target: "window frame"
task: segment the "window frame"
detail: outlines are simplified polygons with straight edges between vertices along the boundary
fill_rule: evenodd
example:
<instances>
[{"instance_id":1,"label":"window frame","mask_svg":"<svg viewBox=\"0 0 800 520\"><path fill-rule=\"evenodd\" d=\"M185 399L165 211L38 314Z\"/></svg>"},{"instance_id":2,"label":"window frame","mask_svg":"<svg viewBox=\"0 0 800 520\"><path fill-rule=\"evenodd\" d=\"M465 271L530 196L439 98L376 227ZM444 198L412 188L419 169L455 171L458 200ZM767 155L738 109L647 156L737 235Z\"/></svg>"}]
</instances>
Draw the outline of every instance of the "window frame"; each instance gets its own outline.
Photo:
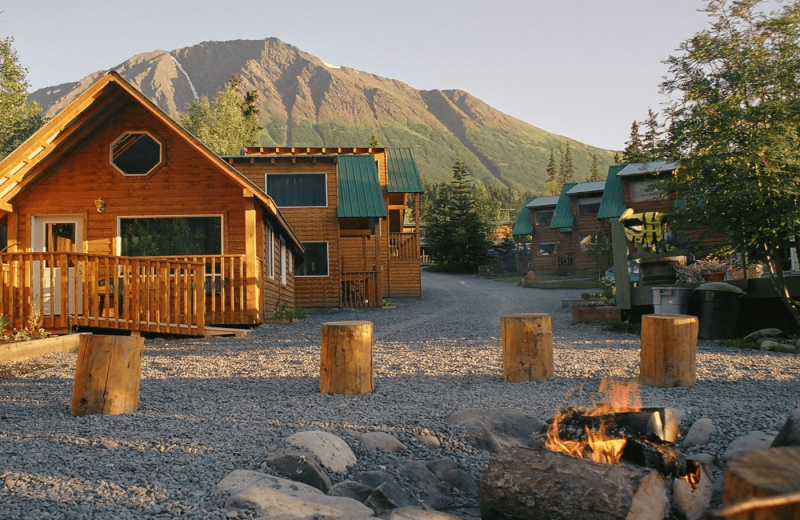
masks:
<instances>
[{"instance_id":1,"label":"window frame","mask_svg":"<svg viewBox=\"0 0 800 520\"><path fill-rule=\"evenodd\" d=\"M264 189L265 193L273 199L278 208L285 209L322 208L329 208L328 183L328 172L269 172L264 174L265 178ZM321 206L284 206L279 204L277 200L269 194L268 187L268 179L270 175L295 175L299 176L304 175L309 175L322 176L324 184L325 204Z\"/></svg>"},{"instance_id":2,"label":"window frame","mask_svg":"<svg viewBox=\"0 0 800 520\"><path fill-rule=\"evenodd\" d=\"M109 146L109 164L118 172L125 177L136 178L145 178L153 174L165 164L165 143L151 132L146 130L125 130L117 138L113 140ZM147 135L159 145L159 159L157 163L145 173L127 173L121 170L114 162L114 146L125 136L130 134Z\"/></svg>"},{"instance_id":3,"label":"window frame","mask_svg":"<svg viewBox=\"0 0 800 520\"><path fill-rule=\"evenodd\" d=\"M126 219L146 219L169 218L212 218L216 217L220 219L220 251L219 255L225 255L225 219L223 214L193 214L189 215L123 215L117 216L116 235L116 244L115 248L117 256L122 256L121 220ZM217 254L210 254L204 255L166 255L169 256L218 256Z\"/></svg>"},{"instance_id":4,"label":"window frame","mask_svg":"<svg viewBox=\"0 0 800 520\"><path fill-rule=\"evenodd\" d=\"M539 226L549 226L551 222L555 215L555 209L546 210L548 209L544 209L540 210L534 210L534 225ZM544 215L546 213L550 214L548 222L539 223L539 216L540 214Z\"/></svg>"},{"instance_id":5,"label":"window frame","mask_svg":"<svg viewBox=\"0 0 800 520\"><path fill-rule=\"evenodd\" d=\"M602 202L602 197L584 197L577 200L578 210L578 215L581 216L594 215L598 214L600 206ZM584 211L583 208L590 207L594 208L596 205L596 209L592 209L591 211Z\"/></svg>"},{"instance_id":6,"label":"window frame","mask_svg":"<svg viewBox=\"0 0 800 520\"><path fill-rule=\"evenodd\" d=\"M631 202L637 202L656 201L661 199L661 194L657 192L655 193L648 192L648 186L652 186L658 179L651 177L641 177L639 178L635 178L628 180L629 192L630 192Z\"/></svg>"},{"instance_id":7,"label":"window frame","mask_svg":"<svg viewBox=\"0 0 800 520\"><path fill-rule=\"evenodd\" d=\"M555 241L540 241L542 242L537 242L536 245L537 256L551 256L555 255L555 251L556 243ZM544 254L540 252L540 245L552 245L552 252L548 253L544 253Z\"/></svg>"},{"instance_id":8,"label":"window frame","mask_svg":"<svg viewBox=\"0 0 800 520\"><path fill-rule=\"evenodd\" d=\"M307 275L302 275L298 273L294 273L297 278L325 278L330 277L330 245L329 241L303 241L302 244L305 249L306 244L325 244L325 252L326 270L327 274L321 275L317 274Z\"/></svg>"}]
</instances>

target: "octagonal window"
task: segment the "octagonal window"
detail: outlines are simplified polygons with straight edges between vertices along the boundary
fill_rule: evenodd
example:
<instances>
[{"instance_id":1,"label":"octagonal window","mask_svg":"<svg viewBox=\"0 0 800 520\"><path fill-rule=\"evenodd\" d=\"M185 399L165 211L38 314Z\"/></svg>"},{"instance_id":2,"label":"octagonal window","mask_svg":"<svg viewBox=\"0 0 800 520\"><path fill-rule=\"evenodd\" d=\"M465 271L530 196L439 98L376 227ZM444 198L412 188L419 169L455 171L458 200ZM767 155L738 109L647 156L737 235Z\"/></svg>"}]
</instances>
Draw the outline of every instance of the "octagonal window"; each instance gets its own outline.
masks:
<instances>
[{"instance_id":1,"label":"octagonal window","mask_svg":"<svg viewBox=\"0 0 800 520\"><path fill-rule=\"evenodd\" d=\"M111 163L122 173L126 175L146 175L153 171L162 161L162 145L148 133L142 132L126 132L111 145Z\"/></svg>"}]
</instances>

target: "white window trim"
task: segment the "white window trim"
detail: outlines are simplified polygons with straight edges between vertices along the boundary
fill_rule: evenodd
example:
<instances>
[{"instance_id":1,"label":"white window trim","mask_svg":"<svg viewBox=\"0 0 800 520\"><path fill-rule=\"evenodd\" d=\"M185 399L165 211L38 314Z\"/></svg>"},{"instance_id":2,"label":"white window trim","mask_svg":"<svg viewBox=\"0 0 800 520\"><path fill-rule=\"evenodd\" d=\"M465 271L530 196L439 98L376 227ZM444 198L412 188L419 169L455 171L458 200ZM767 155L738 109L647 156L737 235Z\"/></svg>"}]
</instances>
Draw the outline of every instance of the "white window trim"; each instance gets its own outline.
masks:
<instances>
[{"instance_id":1,"label":"white window trim","mask_svg":"<svg viewBox=\"0 0 800 520\"><path fill-rule=\"evenodd\" d=\"M286 286L287 280L287 275L286 256L287 250L285 240L281 235L280 240L280 264L281 284Z\"/></svg>"},{"instance_id":2,"label":"white window trim","mask_svg":"<svg viewBox=\"0 0 800 520\"><path fill-rule=\"evenodd\" d=\"M329 207L328 188L328 174L325 172L270 172L265 174L264 192L268 194L268 176L273 175L308 175L306 174L320 175L324 175L325 197L325 206L283 206L276 204L280 208L292 209L315 208L325 208Z\"/></svg>"},{"instance_id":3,"label":"white window trim","mask_svg":"<svg viewBox=\"0 0 800 520\"><path fill-rule=\"evenodd\" d=\"M275 250L274 245L274 232L271 225L268 225L268 230L267 234L268 244L267 253L268 259L268 275L270 279L275 279L274 252Z\"/></svg>"},{"instance_id":4,"label":"white window trim","mask_svg":"<svg viewBox=\"0 0 800 520\"><path fill-rule=\"evenodd\" d=\"M149 131L141 130L127 130L118 136L109 146L109 164L124 176L138 178L148 176L161 166L164 162L164 143ZM113 151L114 146L121 138L128 134L142 134L147 135L159 144L159 159L158 163L145 173L141 174L131 174L123 172L114 162Z\"/></svg>"},{"instance_id":5,"label":"white window trim","mask_svg":"<svg viewBox=\"0 0 800 520\"><path fill-rule=\"evenodd\" d=\"M137 215L129 216L125 215L117 217L116 236L116 256L122 256L121 250L122 246L121 227L121 220L124 219L149 218L153 219L158 218L195 218L216 217L220 217L220 229L221 239L220 247L221 255L225 255L225 250L224 246L225 242L225 220L223 214L193 214L189 215ZM181 256L217 256L215 255L178 255Z\"/></svg>"},{"instance_id":6,"label":"white window trim","mask_svg":"<svg viewBox=\"0 0 800 520\"><path fill-rule=\"evenodd\" d=\"M326 278L330 277L330 245L329 241L318 241L311 240L307 241L303 241L303 244L308 243L322 243L326 244L326 269L328 273L327 275L295 275L299 278Z\"/></svg>"}]
</instances>

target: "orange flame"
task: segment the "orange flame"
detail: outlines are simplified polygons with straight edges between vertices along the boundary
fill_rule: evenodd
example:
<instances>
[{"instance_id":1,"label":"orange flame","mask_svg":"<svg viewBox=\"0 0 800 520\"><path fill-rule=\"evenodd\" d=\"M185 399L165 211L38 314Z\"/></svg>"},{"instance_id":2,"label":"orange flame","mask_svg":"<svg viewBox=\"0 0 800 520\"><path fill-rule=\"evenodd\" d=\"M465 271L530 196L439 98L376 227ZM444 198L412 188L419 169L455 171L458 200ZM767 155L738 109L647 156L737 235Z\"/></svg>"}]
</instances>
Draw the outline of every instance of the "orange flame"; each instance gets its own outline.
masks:
<instances>
[{"instance_id":1,"label":"orange flame","mask_svg":"<svg viewBox=\"0 0 800 520\"><path fill-rule=\"evenodd\" d=\"M698 486L701 479L701 467L698 463L695 470L689 472L685 475L676 477L689 483L691 487L691 492L694 493Z\"/></svg>"}]
</instances>

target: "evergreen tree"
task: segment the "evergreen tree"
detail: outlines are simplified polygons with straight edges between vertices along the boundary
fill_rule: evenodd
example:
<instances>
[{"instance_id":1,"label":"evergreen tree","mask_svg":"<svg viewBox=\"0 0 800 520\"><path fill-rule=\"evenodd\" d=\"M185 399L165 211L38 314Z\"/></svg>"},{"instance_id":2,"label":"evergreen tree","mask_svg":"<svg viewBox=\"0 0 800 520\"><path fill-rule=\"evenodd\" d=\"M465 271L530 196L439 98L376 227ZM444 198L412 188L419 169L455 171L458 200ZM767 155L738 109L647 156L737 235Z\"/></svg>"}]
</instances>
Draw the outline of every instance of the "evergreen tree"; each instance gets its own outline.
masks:
<instances>
[{"instance_id":1,"label":"evergreen tree","mask_svg":"<svg viewBox=\"0 0 800 520\"><path fill-rule=\"evenodd\" d=\"M587 175L586 180L589 181L597 181L602 179L600 172L599 165L600 160L597 154L593 154L592 161L592 165Z\"/></svg>"},{"instance_id":2,"label":"evergreen tree","mask_svg":"<svg viewBox=\"0 0 800 520\"><path fill-rule=\"evenodd\" d=\"M560 193L560 187L558 180L559 169L556 164L554 149L550 148L550 156L548 164L546 168L546 180L543 189L544 193L548 195L555 195Z\"/></svg>"},{"instance_id":3,"label":"evergreen tree","mask_svg":"<svg viewBox=\"0 0 800 520\"><path fill-rule=\"evenodd\" d=\"M615 165L621 164L621 158L618 152L614 152L613 160Z\"/></svg>"},{"instance_id":4,"label":"evergreen tree","mask_svg":"<svg viewBox=\"0 0 800 520\"><path fill-rule=\"evenodd\" d=\"M641 142L641 146L643 157L645 161L652 161L661 159L660 147L661 145L661 133L660 126L657 120L657 114L652 111L652 109L648 109L648 118L643 122L645 130Z\"/></svg>"},{"instance_id":5,"label":"evergreen tree","mask_svg":"<svg viewBox=\"0 0 800 520\"><path fill-rule=\"evenodd\" d=\"M258 108L254 105L258 95L254 90L241 95L238 90L239 78L234 75L223 90L215 95L213 103L205 96L186 105L186 113L179 116L180 124L218 155L237 155L244 146L258 146L261 129L257 121Z\"/></svg>"},{"instance_id":6,"label":"evergreen tree","mask_svg":"<svg viewBox=\"0 0 800 520\"><path fill-rule=\"evenodd\" d=\"M372 147L380 147L377 135L374 133L372 133L370 142L369 146Z\"/></svg>"},{"instance_id":7,"label":"evergreen tree","mask_svg":"<svg viewBox=\"0 0 800 520\"><path fill-rule=\"evenodd\" d=\"M562 186L573 181L575 173L575 168L571 146L567 141L563 159L559 180L559 184Z\"/></svg>"},{"instance_id":8,"label":"evergreen tree","mask_svg":"<svg viewBox=\"0 0 800 520\"><path fill-rule=\"evenodd\" d=\"M487 261L487 252L493 241L493 228L491 210L486 200L478 195L460 155L453 167L453 179L445 191L438 193L434 202L426 207L425 224L425 231L427 250L435 263L440 265L443 270L458 272L471 272L476 270L477 266Z\"/></svg>"},{"instance_id":9,"label":"evergreen tree","mask_svg":"<svg viewBox=\"0 0 800 520\"><path fill-rule=\"evenodd\" d=\"M28 94L27 69L19 64L16 50L13 47L13 38L0 39L0 159L6 156L23 142L42 126L41 107L36 103L28 103Z\"/></svg>"},{"instance_id":10,"label":"evergreen tree","mask_svg":"<svg viewBox=\"0 0 800 520\"><path fill-rule=\"evenodd\" d=\"M644 155L642 142L640 134L639 125L637 121L634 121L631 126L631 129L629 141L626 143L626 147L623 151L622 159L623 163L632 163L643 162L646 160Z\"/></svg>"}]
</instances>

